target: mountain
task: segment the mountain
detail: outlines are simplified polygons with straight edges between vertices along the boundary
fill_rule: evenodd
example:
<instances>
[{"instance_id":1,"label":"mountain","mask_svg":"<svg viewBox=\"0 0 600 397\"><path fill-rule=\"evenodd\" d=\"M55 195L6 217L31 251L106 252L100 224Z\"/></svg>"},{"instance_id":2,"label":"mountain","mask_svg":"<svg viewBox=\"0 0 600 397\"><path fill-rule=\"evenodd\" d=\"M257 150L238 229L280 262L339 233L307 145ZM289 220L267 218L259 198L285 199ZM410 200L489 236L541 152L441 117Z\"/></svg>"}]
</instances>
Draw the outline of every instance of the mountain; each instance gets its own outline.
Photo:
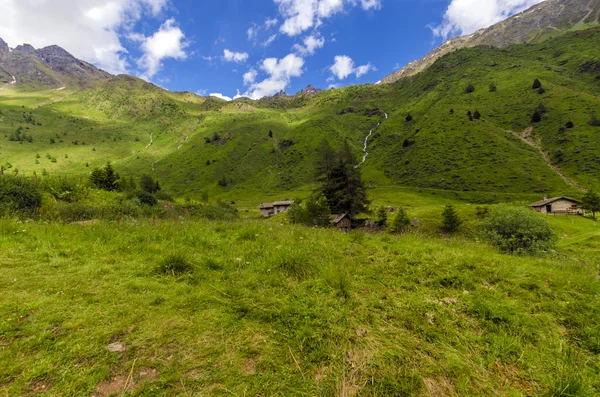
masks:
<instances>
[{"instance_id":1,"label":"mountain","mask_svg":"<svg viewBox=\"0 0 600 397\"><path fill-rule=\"evenodd\" d=\"M308 96L316 95L323 91L324 90L316 88L312 85L308 85L306 88L298 92L296 95L310 95Z\"/></svg>"},{"instance_id":2,"label":"mountain","mask_svg":"<svg viewBox=\"0 0 600 397\"><path fill-rule=\"evenodd\" d=\"M550 37L560 35L573 28L588 25L597 25L600 17L600 0L547 0L521 13L488 28L482 29L472 34L448 40L438 48L426 55L423 59L412 62L381 80L380 83L392 83L402 78L414 75L427 69L439 59L445 55L462 48L469 48L482 45L500 48L504 48L512 44L539 43Z\"/></svg>"},{"instance_id":3,"label":"mountain","mask_svg":"<svg viewBox=\"0 0 600 397\"><path fill-rule=\"evenodd\" d=\"M50 46L37 50L29 44L21 45L11 50L4 41L0 38L0 83L9 84L13 83L19 86L31 89L44 87L58 89L64 87L93 87L98 81L112 77L109 73L105 72L86 62L79 60L63 49L57 46Z\"/></svg>"},{"instance_id":4,"label":"mountain","mask_svg":"<svg viewBox=\"0 0 600 397\"><path fill-rule=\"evenodd\" d=\"M139 79L124 75L98 80L93 87L67 92L31 92L25 97L7 89L0 94L0 165L21 175L41 174L86 176L91 168L111 162L121 175L151 174L173 193L192 196L207 190L213 195L289 197L299 190L308 192L315 186L314 164L323 140L338 148L346 139L356 152L357 166L363 159L366 138L368 156L360 168L369 187L406 186L447 190L477 196L481 202L493 202L501 194L569 195L577 198L581 188L600 188L600 129L600 29L593 28L560 35L538 44L514 45L501 49L485 46L460 49L445 55L425 71L392 84L351 86L323 91L313 95L277 96L254 101L244 97L228 102L215 98L202 98L190 93L173 93Z\"/></svg>"}]
</instances>

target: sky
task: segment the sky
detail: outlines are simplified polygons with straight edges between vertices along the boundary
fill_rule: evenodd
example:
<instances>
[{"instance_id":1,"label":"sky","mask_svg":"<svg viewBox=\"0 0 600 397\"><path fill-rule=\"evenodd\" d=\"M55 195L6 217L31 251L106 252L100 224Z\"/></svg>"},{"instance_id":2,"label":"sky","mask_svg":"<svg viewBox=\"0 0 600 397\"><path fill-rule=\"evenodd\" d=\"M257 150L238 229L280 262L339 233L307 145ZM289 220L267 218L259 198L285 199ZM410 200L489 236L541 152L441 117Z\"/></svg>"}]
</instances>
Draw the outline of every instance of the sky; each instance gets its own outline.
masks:
<instances>
[{"instance_id":1,"label":"sky","mask_svg":"<svg viewBox=\"0 0 600 397\"><path fill-rule=\"evenodd\" d=\"M357 84L374 83L412 61L421 58L449 38L470 33L498 22L545 0L190 0L0 0L0 37L13 47L27 42L37 48L57 44L76 56L114 74L128 73L173 91L191 91L203 96L212 95L228 100L241 96L257 99L284 91L292 95L310 84L323 89Z\"/></svg>"}]
</instances>

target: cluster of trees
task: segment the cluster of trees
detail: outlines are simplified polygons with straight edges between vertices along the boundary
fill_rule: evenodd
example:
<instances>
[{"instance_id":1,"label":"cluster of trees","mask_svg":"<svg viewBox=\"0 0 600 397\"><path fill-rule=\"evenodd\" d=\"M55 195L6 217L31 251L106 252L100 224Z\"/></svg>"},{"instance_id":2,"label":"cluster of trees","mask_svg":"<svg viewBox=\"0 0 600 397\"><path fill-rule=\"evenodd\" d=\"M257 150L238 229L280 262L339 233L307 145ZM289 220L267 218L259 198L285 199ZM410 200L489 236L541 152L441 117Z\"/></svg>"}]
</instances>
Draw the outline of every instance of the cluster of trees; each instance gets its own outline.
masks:
<instances>
[{"instance_id":1,"label":"cluster of trees","mask_svg":"<svg viewBox=\"0 0 600 397\"><path fill-rule=\"evenodd\" d=\"M9 137L9 141L18 142L22 143L23 142L27 142L32 143L33 139L32 135L27 135L23 133L23 127L18 127Z\"/></svg>"},{"instance_id":2,"label":"cluster of trees","mask_svg":"<svg viewBox=\"0 0 600 397\"><path fill-rule=\"evenodd\" d=\"M593 219L597 221L596 213L600 212L600 194L598 194L593 191L588 191L584 196L582 200L582 208L588 211L592 212Z\"/></svg>"},{"instance_id":3,"label":"cluster of trees","mask_svg":"<svg viewBox=\"0 0 600 397\"><path fill-rule=\"evenodd\" d=\"M90 174L90 183L95 187L101 190L127 192L129 197L135 197L143 204L153 206L158 203L157 195L162 192L159 181L154 179L150 175L144 174L140 177L139 186L131 175L128 179L121 178L114 170L111 164L107 163L105 167L101 168L95 168ZM160 199L173 200L167 193L160 194Z\"/></svg>"}]
</instances>

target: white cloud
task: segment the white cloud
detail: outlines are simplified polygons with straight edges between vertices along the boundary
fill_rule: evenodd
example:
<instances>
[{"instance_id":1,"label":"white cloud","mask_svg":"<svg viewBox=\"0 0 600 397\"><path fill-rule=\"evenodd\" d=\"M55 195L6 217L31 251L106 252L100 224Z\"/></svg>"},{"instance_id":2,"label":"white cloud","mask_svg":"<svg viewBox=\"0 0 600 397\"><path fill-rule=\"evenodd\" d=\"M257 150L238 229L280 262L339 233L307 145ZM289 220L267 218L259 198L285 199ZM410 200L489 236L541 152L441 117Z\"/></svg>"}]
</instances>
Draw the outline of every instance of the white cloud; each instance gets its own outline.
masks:
<instances>
[{"instance_id":1,"label":"white cloud","mask_svg":"<svg viewBox=\"0 0 600 397\"><path fill-rule=\"evenodd\" d=\"M255 69L251 69L246 73L243 75L244 85L248 85L254 83L258 74L258 73Z\"/></svg>"},{"instance_id":2,"label":"white cloud","mask_svg":"<svg viewBox=\"0 0 600 397\"><path fill-rule=\"evenodd\" d=\"M439 26L430 26L434 34L445 39L452 35L464 35L472 33L482 28L486 28L528 8L536 4L540 3L545 0L452 0L447 9L444 16L444 20Z\"/></svg>"},{"instance_id":3,"label":"white cloud","mask_svg":"<svg viewBox=\"0 0 600 397\"><path fill-rule=\"evenodd\" d=\"M371 71L377 71L377 68L370 63L366 64L368 65L363 65L358 67L354 69L354 73L355 73L357 78L359 78L368 73Z\"/></svg>"},{"instance_id":4,"label":"white cloud","mask_svg":"<svg viewBox=\"0 0 600 397\"><path fill-rule=\"evenodd\" d=\"M167 0L81 0L71 0L0 0L0 35L12 48L27 42L37 48L56 44L64 48L76 57L87 61L115 74L128 72L129 68L127 52L121 42L122 37L133 33L133 25L145 15L158 16L167 6Z\"/></svg>"},{"instance_id":5,"label":"white cloud","mask_svg":"<svg viewBox=\"0 0 600 397\"><path fill-rule=\"evenodd\" d=\"M255 26L251 26L247 31L248 40L250 41L254 41L257 38L258 34L258 28Z\"/></svg>"},{"instance_id":6,"label":"white cloud","mask_svg":"<svg viewBox=\"0 0 600 397\"><path fill-rule=\"evenodd\" d=\"M334 64L330 68L330 70L335 77L340 80L344 80L345 79L352 74L356 75L357 79L372 71L378 70L370 63L358 67L354 67L354 61L349 57L345 55L341 56L336 56L334 59ZM327 80L329 81L333 81L333 77Z\"/></svg>"},{"instance_id":7,"label":"white cloud","mask_svg":"<svg viewBox=\"0 0 600 397\"><path fill-rule=\"evenodd\" d=\"M248 53L235 52L225 49L223 55L223 59L228 62L242 63L247 61L249 57Z\"/></svg>"},{"instance_id":8,"label":"white cloud","mask_svg":"<svg viewBox=\"0 0 600 397\"><path fill-rule=\"evenodd\" d=\"M349 57L344 55L345 56L336 56L334 59L335 63L330 67L330 71L339 79L342 80L348 77L353 72L354 68L354 64L353 60Z\"/></svg>"},{"instance_id":9,"label":"white cloud","mask_svg":"<svg viewBox=\"0 0 600 397\"><path fill-rule=\"evenodd\" d=\"M329 18L344 11L348 7L353 7L358 5L359 3L364 10L381 9L381 0L341 0L272 0L278 5L280 14L285 19L279 31L290 36L295 36L304 32L314 27L319 27L322 23L323 19Z\"/></svg>"},{"instance_id":10,"label":"white cloud","mask_svg":"<svg viewBox=\"0 0 600 397\"><path fill-rule=\"evenodd\" d=\"M270 29L271 28L279 23L279 20L276 18L267 18L265 22L265 27L266 29Z\"/></svg>"},{"instance_id":11,"label":"white cloud","mask_svg":"<svg viewBox=\"0 0 600 397\"><path fill-rule=\"evenodd\" d=\"M189 45L185 40L185 36L181 29L175 25L176 23L174 19L169 19L151 36L147 38L141 46L144 54L138 63L144 70L142 78L151 79L159 71L162 66L162 61L169 58L176 59L187 59L185 48Z\"/></svg>"},{"instance_id":12,"label":"white cloud","mask_svg":"<svg viewBox=\"0 0 600 397\"><path fill-rule=\"evenodd\" d=\"M265 41L261 44L265 47L267 47L273 43L277 37L277 35L275 34L273 35L272 35Z\"/></svg>"},{"instance_id":13,"label":"white cloud","mask_svg":"<svg viewBox=\"0 0 600 397\"><path fill-rule=\"evenodd\" d=\"M259 99L266 96L271 96L283 90L290 84L291 78L301 76L303 73L304 60L295 54L290 54L281 59L271 58L264 59L260 67L269 77L260 82L256 82L251 84L248 91L243 95L252 99Z\"/></svg>"},{"instance_id":14,"label":"white cloud","mask_svg":"<svg viewBox=\"0 0 600 397\"><path fill-rule=\"evenodd\" d=\"M301 55L305 56L308 55L314 55L315 51L323 47L325 43L325 41L323 38L313 35L307 37L303 40L304 45L296 44L292 47L296 51Z\"/></svg>"},{"instance_id":15,"label":"white cloud","mask_svg":"<svg viewBox=\"0 0 600 397\"><path fill-rule=\"evenodd\" d=\"M210 93L209 95L210 97L214 97L219 98L223 100L228 101L228 102L233 100L232 98L224 95L220 93Z\"/></svg>"},{"instance_id":16,"label":"white cloud","mask_svg":"<svg viewBox=\"0 0 600 397\"><path fill-rule=\"evenodd\" d=\"M208 90L206 89L200 89L195 92L197 94L195 95L202 96L206 96L208 94Z\"/></svg>"}]
</instances>

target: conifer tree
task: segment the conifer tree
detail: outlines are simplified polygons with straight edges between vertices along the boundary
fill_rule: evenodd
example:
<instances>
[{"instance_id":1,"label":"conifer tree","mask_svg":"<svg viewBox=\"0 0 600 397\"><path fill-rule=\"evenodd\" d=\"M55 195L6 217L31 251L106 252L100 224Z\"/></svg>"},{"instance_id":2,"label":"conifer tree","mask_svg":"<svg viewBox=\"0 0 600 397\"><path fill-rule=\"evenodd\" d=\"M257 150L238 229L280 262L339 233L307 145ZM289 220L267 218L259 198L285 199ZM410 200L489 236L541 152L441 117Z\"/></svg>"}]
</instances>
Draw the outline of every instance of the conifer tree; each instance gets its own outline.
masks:
<instances>
[{"instance_id":1,"label":"conifer tree","mask_svg":"<svg viewBox=\"0 0 600 397\"><path fill-rule=\"evenodd\" d=\"M442 223L444 231L451 233L458 231L463 222L460 218L454 207L451 205L447 205L444 210L443 214L443 223Z\"/></svg>"}]
</instances>

